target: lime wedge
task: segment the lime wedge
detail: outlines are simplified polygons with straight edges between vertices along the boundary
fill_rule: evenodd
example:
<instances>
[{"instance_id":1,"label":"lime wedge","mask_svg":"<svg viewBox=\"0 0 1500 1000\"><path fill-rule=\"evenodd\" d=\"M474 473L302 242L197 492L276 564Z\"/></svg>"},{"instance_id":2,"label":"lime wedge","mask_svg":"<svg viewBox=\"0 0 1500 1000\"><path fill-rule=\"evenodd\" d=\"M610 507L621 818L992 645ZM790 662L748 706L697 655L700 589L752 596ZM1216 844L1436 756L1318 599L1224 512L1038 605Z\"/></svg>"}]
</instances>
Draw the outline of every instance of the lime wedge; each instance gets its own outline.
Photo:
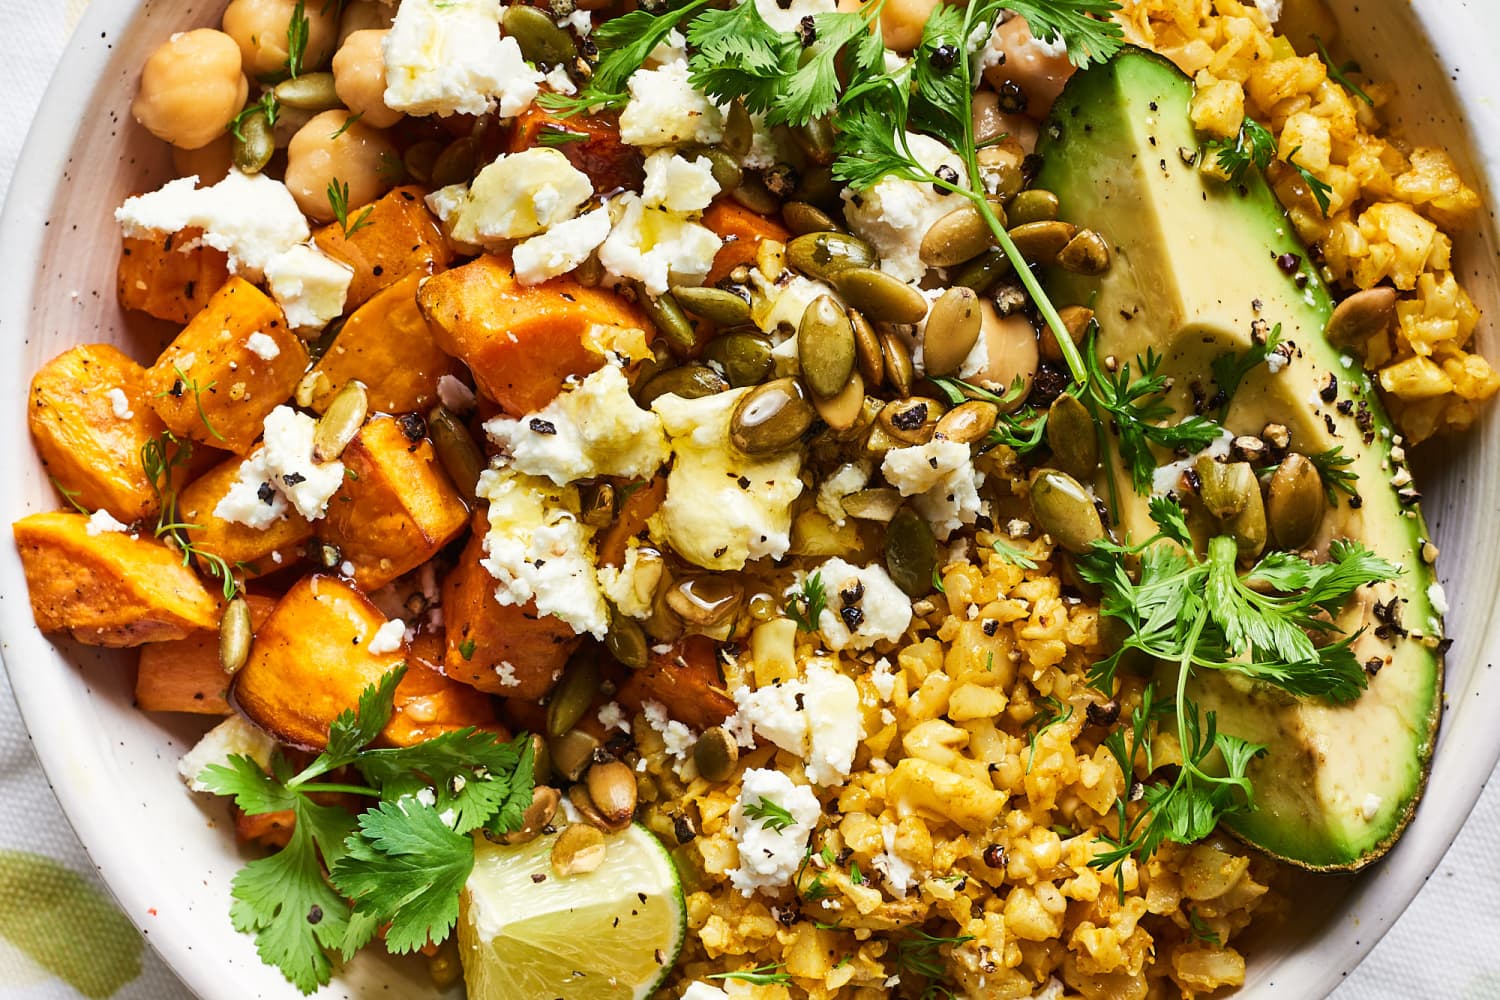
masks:
<instances>
[{"instance_id":1,"label":"lime wedge","mask_svg":"<svg viewBox=\"0 0 1500 1000\"><path fill-rule=\"evenodd\" d=\"M475 867L462 893L458 937L470 1000L643 1000L660 985L676 960L686 935L685 905L679 877L665 848L648 830L638 825L607 838L607 860L593 872L560 878L551 867L550 854L556 835L542 837L518 847L499 846L477 838Z\"/></svg>"}]
</instances>

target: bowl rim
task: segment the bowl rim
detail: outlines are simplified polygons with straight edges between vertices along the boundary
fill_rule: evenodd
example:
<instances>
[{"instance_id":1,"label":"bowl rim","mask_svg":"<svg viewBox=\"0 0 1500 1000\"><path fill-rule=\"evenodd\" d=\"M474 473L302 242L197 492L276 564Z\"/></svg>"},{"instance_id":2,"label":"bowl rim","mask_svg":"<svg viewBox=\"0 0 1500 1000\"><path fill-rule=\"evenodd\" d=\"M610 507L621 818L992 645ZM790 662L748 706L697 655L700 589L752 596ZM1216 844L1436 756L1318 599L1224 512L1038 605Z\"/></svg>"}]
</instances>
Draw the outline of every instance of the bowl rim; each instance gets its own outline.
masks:
<instances>
[{"instance_id":1,"label":"bowl rim","mask_svg":"<svg viewBox=\"0 0 1500 1000\"><path fill-rule=\"evenodd\" d=\"M0 654L35 753L71 829L123 911L178 979L199 996L228 996L225 979L212 956L192 948L192 921L157 917L150 885L132 866L136 850L75 777L95 766L68 738L69 726L57 724L57 706L69 704L70 692L63 673L46 669L12 670L10 664L57 661L64 655L36 628L27 599L0 600ZM1381 902L1398 906L1329 925L1317 945L1285 960L1264 989L1312 997L1330 993L1396 922L1446 856L1500 758L1500 728L1489 733L1469 728L1453 739L1452 718L1500 713L1500 677L1480 667L1465 690L1444 689L1444 722L1426 792L1427 808L1419 809L1402 842L1433 848L1397 850L1359 878L1383 883ZM48 216L66 188L63 180L77 130L43 123L81 121L113 55L113 39L122 36L149 0L93 0L71 37L45 91L20 152L0 222L0 240L12 260L40 260ZM1450 98L1465 119L1452 127L1463 129L1494 207L1500 195L1500 107L1473 86L1459 87L1463 68L1485 65L1482 44L1500 24L1500 16L1437 0L1411 0L1424 44L1443 67L1460 67L1446 74ZM0 328L16 346L24 342L38 287L36 268L0 269ZM1500 659L1500 605L1492 605L1484 615L1483 641L1471 657L1478 666ZM14 597L26 593L18 554L13 543L0 546L0 580ZM0 367L0 388L24 386L31 374ZM1330 949L1349 961L1328 962ZM1486 224L1496 228L1493 209Z\"/></svg>"}]
</instances>

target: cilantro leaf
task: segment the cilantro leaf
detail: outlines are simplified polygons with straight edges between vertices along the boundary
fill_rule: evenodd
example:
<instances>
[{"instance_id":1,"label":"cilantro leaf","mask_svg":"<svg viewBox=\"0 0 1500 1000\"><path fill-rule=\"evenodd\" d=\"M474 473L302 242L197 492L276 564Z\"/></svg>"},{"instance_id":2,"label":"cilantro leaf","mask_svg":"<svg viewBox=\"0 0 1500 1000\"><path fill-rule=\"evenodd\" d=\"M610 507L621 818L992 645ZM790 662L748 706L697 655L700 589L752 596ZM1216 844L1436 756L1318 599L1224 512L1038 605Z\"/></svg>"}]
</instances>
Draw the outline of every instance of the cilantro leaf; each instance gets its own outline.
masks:
<instances>
[{"instance_id":1,"label":"cilantro leaf","mask_svg":"<svg viewBox=\"0 0 1500 1000\"><path fill-rule=\"evenodd\" d=\"M595 28L591 37L599 51L599 59L590 78L575 97L552 92L541 95L537 102L545 109L567 116L597 109L622 107L628 100L627 84L630 77L642 67L651 54L685 18L709 5L712 0L692 0L656 15L642 8L605 20Z\"/></svg>"},{"instance_id":2,"label":"cilantro leaf","mask_svg":"<svg viewBox=\"0 0 1500 1000\"><path fill-rule=\"evenodd\" d=\"M804 579L800 591L790 598L784 608L786 615L797 623L799 631L814 632L818 630L820 615L826 607L826 589L819 572L814 572Z\"/></svg>"},{"instance_id":3,"label":"cilantro leaf","mask_svg":"<svg viewBox=\"0 0 1500 1000\"><path fill-rule=\"evenodd\" d=\"M1081 69L1094 63L1106 61L1118 52L1124 42L1123 29L1110 16L1121 7L1115 0L1005 0L1005 7L1024 17L1033 35L1045 43L1052 44L1061 39L1066 45L1070 62Z\"/></svg>"},{"instance_id":4,"label":"cilantro leaf","mask_svg":"<svg viewBox=\"0 0 1500 1000\"><path fill-rule=\"evenodd\" d=\"M1296 155L1303 148L1299 145L1288 154L1285 161L1292 169L1296 171L1308 187L1311 194L1318 205L1323 216L1327 218L1330 207L1333 188L1306 168L1296 162Z\"/></svg>"},{"instance_id":5,"label":"cilantro leaf","mask_svg":"<svg viewBox=\"0 0 1500 1000\"><path fill-rule=\"evenodd\" d=\"M1214 153L1216 166L1224 172L1230 182L1241 183L1252 165L1262 172L1268 170L1276 155L1276 141L1271 132L1252 118L1246 117L1233 140L1215 140L1205 144L1204 154Z\"/></svg>"},{"instance_id":6,"label":"cilantro leaf","mask_svg":"<svg viewBox=\"0 0 1500 1000\"><path fill-rule=\"evenodd\" d=\"M298 796L286 788L284 782L266 772L257 761L245 755L233 754L227 757L227 765L213 764L204 768L197 777L200 783L215 794L234 798L236 806L249 816L292 809Z\"/></svg>"},{"instance_id":7,"label":"cilantro leaf","mask_svg":"<svg viewBox=\"0 0 1500 1000\"><path fill-rule=\"evenodd\" d=\"M1221 354L1211 362L1211 372L1221 398L1219 413L1220 422L1224 419L1241 382L1255 369L1265 363L1281 342L1281 326L1279 322L1263 339L1257 341L1243 354L1228 352Z\"/></svg>"},{"instance_id":8,"label":"cilantro leaf","mask_svg":"<svg viewBox=\"0 0 1500 1000\"><path fill-rule=\"evenodd\" d=\"M1347 74L1363 72L1358 62L1351 60L1341 65L1335 64L1327 49L1323 40L1319 35L1313 33L1312 37L1320 56L1327 68L1328 76L1372 108L1375 102L1369 94L1348 79Z\"/></svg>"},{"instance_id":9,"label":"cilantro leaf","mask_svg":"<svg viewBox=\"0 0 1500 1000\"><path fill-rule=\"evenodd\" d=\"M453 812L452 828L462 834L490 824L498 834L521 826L521 814L532 799L532 742L528 736L501 743L494 733L468 728L450 732L411 747L365 751L356 762L357 769L390 800L433 786L437 810Z\"/></svg>"},{"instance_id":10,"label":"cilantro leaf","mask_svg":"<svg viewBox=\"0 0 1500 1000\"><path fill-rule=\"evenodd\" d=\"M687 40L697 50L690 61L692 84L710 97L725 101L740 96L750 112L765 113L776 105L787 76L795 69L800 46L792 35L775 31L764 19L754 2L734 4L726 9L707 9L688 25Z\"/></svg>"},{"instance_id":11,"label":"cilantro leaf","mask_svg":"<svg viewBox=\"0 0 1500 1000\"><path fill-rule=\"evenodd\" d=\"M356 709L345 709L331 722L327 748L308 769L312 777L352 763L358 752L374 740L388 723L393 712L395 692L406 672L406 666L402 664L385 673L377 683L364 689L360 695Z\"/></svg>"}]
</instances>

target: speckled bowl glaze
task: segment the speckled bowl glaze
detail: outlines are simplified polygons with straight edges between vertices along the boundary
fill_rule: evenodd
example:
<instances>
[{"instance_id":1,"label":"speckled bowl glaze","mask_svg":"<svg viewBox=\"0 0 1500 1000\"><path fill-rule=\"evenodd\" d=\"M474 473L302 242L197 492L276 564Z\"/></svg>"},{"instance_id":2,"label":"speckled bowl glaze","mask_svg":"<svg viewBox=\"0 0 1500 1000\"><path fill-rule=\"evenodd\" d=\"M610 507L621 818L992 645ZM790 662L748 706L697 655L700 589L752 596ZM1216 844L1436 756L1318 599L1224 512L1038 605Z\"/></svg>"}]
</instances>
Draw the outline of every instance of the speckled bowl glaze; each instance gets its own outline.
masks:
<instances>
[{"instance_id":1,"label":"speckled bowl glaze","mask_svg":"<svg viewBox=\"0 0 1500 1000\"><path fill-rule=\"evenodd\" d=\"M41 761L79 837L129 916L188 986L203 998L296 998L297 992L257 958L251 938L234 932L228 919L230 879L242 861L222 806L188 795L176 774L176 760L206 727L206 721L145 715L132 708L132 656L44 638L32 623L19 557L9 542L0 546L0 650ZM142 361L153 357L170 332L126 318L114 302L118 239L111 212L127 194L155 186L169 176L168 150L134 125L127 110L145 54L173 31L215 23L223 0L94 0L53 81L24 151L0 228L8 266L0 274L0 399L11 418L0 422L0 522L57 506L57 499L31 447L22 417L31 372L62 349L84 342L112 341ZM1500 590L1500 551L1493 534L1500 517L1500 412L1493 410L1475 433L1429 450L1423 482L1451 605L1446 717L1425 804L1391 856L1358 878L1311 878L1297 900L1298 925L1269 933L1253 950L1243 997L1284 999L1322 997L1369 951L1415 896L1458 832L1500 754L1500 677L1491 670L1500 640L1492 597ZM1493 188L1500 179L1500 77L1491 48L1500 20L1491 0L1336 1L1350 46L1403 93L1391 115L1395 128L1413 140L1447 147L1470 178ZM321 994L335 997L430 996L431 986L420 963L391 963L371 951ZM1466 283L1488 316L1500 316L1500 281L1494 271L1496 232L1493 212L1459 250ZM1480 340L1493 357L1500 344L1487 323Z\"/></svg>"}]
</instances>

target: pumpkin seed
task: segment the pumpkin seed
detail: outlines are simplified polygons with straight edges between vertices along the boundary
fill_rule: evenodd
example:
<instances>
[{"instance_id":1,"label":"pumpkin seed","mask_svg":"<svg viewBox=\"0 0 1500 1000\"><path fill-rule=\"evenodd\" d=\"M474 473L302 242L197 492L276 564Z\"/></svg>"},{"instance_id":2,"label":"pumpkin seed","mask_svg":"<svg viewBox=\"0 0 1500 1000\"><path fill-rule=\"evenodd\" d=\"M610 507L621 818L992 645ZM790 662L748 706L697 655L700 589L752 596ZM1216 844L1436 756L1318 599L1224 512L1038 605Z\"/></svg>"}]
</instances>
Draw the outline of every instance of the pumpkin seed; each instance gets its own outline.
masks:
<instances>
[{"instance_id":1,"label":"pumpkin seed","mask_svg":"<svg viewBox=\"0 0 1500 1000\"><path fill-rule=\"evenodd\" d=\"M705 575L683 579L667 590L665 600L669 608L687 624L708 627L721 624L735 613L743 599L743 592L740 586L725 576Z\"/></svg>"},{"instance_id":2,"label":"pumpkin seed","mask_svg":"<svg viewBox=\"0 0 1500 1000\"><path fill-rule=\"evenodd\" d=\"M427 970L432 984L440 991L445 991L457 983L464 972L454 943L450 940L439 947L437 953L426 957Z\"/></svg>"},{"instance_id":3,"label":"pumpkin seed","mask_svg":"<svg viewBox=\"0 0 1500 1000\"><path fill-rule=\"evenodd\" d=\"M1074 554L1080 555L1087 552L1092 543L1105 537L1102 519L1092 497L1076 479L1062 471L1043 467L1036 470L1031 477L1030 499L1035 520L1057 545Z\"/></svg>"},{"instance_id":4,"label":"pumpkin seed","mask_svg":"<svg viewBox=\"0 0 1500 1000\"><path fill-rule=\"evenodd\" d=\"M338 458L360 430L368 414L368 397L364 384L357 380L350 380L337 393L317 423L314 433L312 456L315 462L322 463Z\"/></svg>"},{"instance_id":5,"label":"pumpkin seed","mask_svg":"<svg viewBox=\"0 0 1500 1000\"><path fill-rule=\"evenodd\" d=\"M863 412L866 396L863 378L857 370L852 372L850 378L844 388L834 396L824 399L814 395L812 403L820 418L835 432L841 432L849 430L857 424Z\"/></svg>"},{"instance_id":6,"label":"pumpkin seed","mask_svg":"<svg viewBox=\"0 0 1500 1000\"><path fill-rule=\"evenodd\" d=\"M609 652L617 661L633 670L643 669L647 665L649 658L649 643L642 627L633 619L611 608L609 630L606 636L605 643Z\"/></svg>"},{"instance_id":7,"label":"pumpkin seed","mask_svg":"<svg viewBox=\"0 0 1500 1000\"><path fill-rule=\"evenodd\" d=\"M544 784L536 784L533 789L531 802L523 813L523 822L519 828L496 838L496 842L508 845L518 845L528 843L536 839L555 816L561 802L561 794L557 789Z\"/></svg>"},{"instance_id":8,"label":"pumpkin seed","mask_svg":"<svg viewBox=\"0 0 1500 1000\"><path fill-rule=\"evenodd\" d=\"M1371 337L1388 331L1396 317L1397 290L1386 285L1357 292L1340 302L1331 315L1326 330L1328 341L1336 347L1360 347Z\"/></svg>"},{"instance_id":9,"label":"pumpkin seed","mask_svg":"<svg viewBox=\"0 0 1500 1000\"><path fill-rule=\"evenodd\" d=\"M995 144L980 150L977 158L986 188L995 197L1004 202L1008 202L1014 198L1025 183L1024 156L1018 146L1013 147L1006 144Z\"/></svg>"},{"instance_id":10,"label":"pumpkin seed","mask_svg":"<svg viewBox=\"0 0 1500 1000\"><path fill-rule=\"evenodd\" d=\"M887 331L880 334L880 338L885 378L901 397L909 396L915 375L909 348L902 337L893 331Z\"/></svg>"},{"instance_id":11,"label":"pumpkin seed","mask_svg":"<svg viewBox=\"0 0 1500 1000\"><path fill-rule=\"evenodd\" d=\"M834 158L834 130L827 116L810 119L806 124L791 128L790 132L794 142L803 153L809 162L821 166L826 166L832 163Z\"/></svg>"},{"instance_id":12,"label":"pumpkin seed","mask_svg":"<svg viewBox=\"0 0 1500 1000\"><path fill-rule=\"evenodd\" d=\"M1018 193L1009 205L1008 211L1011 224L1017 226L1035 222L1049 222L1057 219L1060 211L1059 198L1052 192L1042 189L1033 188Z\"/></svg>"},{"instance_id":13,"label":"pumpkin seed","mask_svg":"<svg viewBox=\"0 0 1500 1000\"><path fill-rule=\"evenodd\" d=\"M1267 515L1260 488L1249 491L1245 508L1225 524L1226 530L1236 539L1240 559L1251 560L1259 556L1264 549L1268 540Z\"/></svg>"},{"instance_id":14,"label":"pumpkin seed","mask_svg":"<svg viewBox=\"0 0 1500 1000\"><path fill-rule=\"evenodd\" d=\"M1068 306L1058 310L1058 315L1072 343L1077 347L1082 344L1089 325L1093 321L1094 311L1084 306ZM1062 362L1064 358L1055 334L1049 325L1044 324L1039 335L1039 348L1042 357L1053 362Z\"/></svg>"},{"instance_id":15,"label":"pumpkin seed","mask_svg":"<svg viewBox=\"0 0 1500 1000\"><path fill-rule=\"evenodd\" d=\"M856 353L852 324L846 312L831 295L821 295L810 303L804 311L799 326L797 339L798 355L803 378L816 398L830 398L842 391L855 367Z\"/></svg>"},{"instance_id":16,"label":"pumpkin seed","mask_svg":"<svg viewBox=\"0 0 1500 1000\"><path fill-rule=\"evenodd\" d=\"M928 376L946 376L956 372L973 349L980 335L982 319L978 297L971 288L953 287L942 293L933 304L929 312L923 338L924 365Z\"/></svg>"},{"instance_id":17,"label":"pumpkin seed","mask_svg":"<svg viewBox=\"0 0 1500 1000\"><path fill-rule=\"evenodd\" d=\"M690 350L696 346L696 334L693 327L670 291L657 296L650 295L642 285L636 282L637 301L659 332L671 343L684 350Z\"/></svg>"},{"instance_id":18,"label":"pumpkin seed","mask_svg":"<svg viewBox=\"0 0 1500 1000\"><path fill-rule=\"evenodd\" d=\"M1053 454L1053 462L1064 472L1080 481L1092 478L1099 464L1099 449L1095 423L1086 406L1076 397L1069 393L1062 393L1049 408L1046 429L1047 443Z\"/></svg>"},{"instance_id":19,"label":"pumpkin seed","mask_svg":"<svg viewBox=\"0 0 1500 1000\"><path fill-rule=\"evenodd\" d=\"M607 832L616 832L627 824L612 825L604 818L594 804L584 783L580 781L567 790L566 796L576 812L587 824Z\"/></svg>"},{"instance_id":20,"label":"pumpkin seed","mask_svg":"<svg viewBox=\"0 0 1500 1000\"><path fill-rule=\"evenodd\" d=\"M743 180L743 171L736 157L718 147L695 145L680 148L678 154L684 159L695 162L699 157L707 158L710 162L711 174L723 193L732 192Z\"/></svg>"},{"instance_id":21,"label":"pumpkin seed","mask_svg":"<svg viewBox=\"0 0 1500 1000\"><path fill-rule=\"evenodd\" d=\"M541 786L550 782L552 774L552 767L550 749L546 738L538 733L531 733L529 739L533 752L533 778L534 786Z\"/></svg>"},{"instance_id":22,"label":"pumpkin seed","mask_svg":"<svg viewBox=\"0 0 1500 1000\"><path fill-rule=\"evenodd\" d=\"M1056 262L1059 254L1078 233L1077 227L1067 222L1052 220L1027 223L1014 227L1007 232L1025 260L1032 264L1050 265Z\"/></svg>"},{"instance_id":23,"label":"pumpkin seed","mask_svg":"<svg viewBox=\"0 0 1500 1000\"><path fill-rule=\"evenodd\" d=\"M892 520L902 504L902 499L897 489L886 487L878 487L858 491L841 499L841 505L848 516L859 519L887 523Z\"/></svg>"},{"instance_id":24,"label":"pumpkin seed","mask_svg":"<svg viewBox=\"0 0 1500 1000\"><path fill-rule=\"evenodd\" d=\"M751 314L749 302L733 292L710 286L674 286L670 292L679 306L720 326L735 326L749 321Z\"/></svg>"},{"instance_id":25,"label":"pumpkin seed","mask_svg":"<svg viewBox=\"0 0 1500 1000\"><path fill-rule=\"evenodd\" d=\"M431 172L431 185L435 188L439 188L470 181L475 175L478 164L478 145L476 140L472 136L458 138L448 145L434 160Z\"/></svg>"},{"instance_id":26,"label":"pumpkin seed","mask_svg":"<svg viewBox=\"0 0 1500 1000\"><path fill-rule=\"evenodd\" d=\"M851 309L848 313L855 344L857 368L866 386L872 390L878 390L884 383L884 360L881 348L880 339L867 319L859 311Z\"/></svg>"},{"instance_id":27,"label":"pumpkin seed","mask_svg":"<svg viewBox=\"0 0 1500 1000\"><path fill-rule=\"evenodd\" d=\"M600 481L580 488L580 520L589 527L600 529L609 525L614 519L616 511L616 491L611 483Z\"/></svg>"},{"instance_id":28,"label":"pumpkin seed","mask_svg":"<svg viewBox=\"0 0 1500 1000\"><path fill-rule=\"evenodd\" d=\"M501 23L505 34L514 38L524 58L531 62L549 65L568 65L575 59L578 53L571 36L553 22L552 18L538 8L517 4L506 8Z\"/></svg>"},{"instance_id":29,"label":"pumpkin seed","mask_svg":"<svg viewBox=\"0 0 1500 1000\"><path fill-rule=\"evenodd\" d=\"M971 400L957 406L944 415L936 424L934 436L963 444L974 443L986 437L994 427L998 417L998 407L988 401Z\"/></svg>"},{"instance_id":30,"label":"pumpkin seed","mask_svg":"<svg viewBox=\"0 0 1500 1000\"><path fill-rule=\"evenodd\" d=\"M785 271L787 257L785 244L777 240L761 239L756 248L756 267L768 281L773 282L777 281Z\"/></svg>"},{"instance_id":31,"label":"pumpkin seed","mask_svg":"<svg viewBox=\"0 0 1500 1000\"><path fill-rule=\"evenodd\" d=\"M967 202L938 219L923 236L919 250L920 260L929 267L953 267L975 258L995 246L995 237L980 211L972 202ZM1003 227L1005 224L1006 212L997 202L990 205Z\"/></svg>"},{"instance_id":32,"label":"pumpkin seed","mask_svg":"<svg viewBox=\"0 0 1500 1000\"><path fill-rule=\"evenodd\" d=\"M592 651L583 651L573 656L569 661L560 680L554 689L548 704L547 719L547 732L553 736L560 736L574 727L583 716L598 693L603 679L601 669L597 658Z\"/></svg>"},{"instance_id":33,"label":"pumpkin seed","mask_svg":"<svg viewBox=\"0 0 1500 1000\"><path fill-rule=\"evenodd\" d=\"M733 772L738 760L739 749L737 740L724 727L716 726L707 729L701 734L694 748L694 760L700 775L707 780L717 782L726 780Z\"/></svg>"},{"instance_id":34,"label":"pumpkin seed","mask_svg":"<svg viewBox=\"0 0 1500 1000\"><path fill-rule=\"evenodd\" d=\"M316 113L340 108L344 106L336 91L334 74L330 72L303 73L279 83L272 89L277 103L293 109Z\"/></svg>"},{"instance_id":35,"label":"pumpkin seed","mask_svg":"<svg viewBox=\"0 0 1500 1000\"><path fill-rule=\"evenodd\" d=\"M314 399L324 394L332 386L325 372L314 369L305 374L299 382L294 394L294 399L299 407L308 408L312 407Z\"/></svg>"},{"instance_id":36,"label":"pumpkin seed","mask_svg":"<svg viewBox=\"0 0 1500 1000\"><path fill-rule=\"evenodd\" d=\"M923 397L911 397L889 402L881 410L877 419L878 426L896 440L909 445L925 444L932 439L939 419L943 416L944 408L937 400Z\"/></svg>"},{"instance_id":37,"label":"pumpkin seed","mask_svg":"<svg viewBox=\"0 0 1500 1000\"><path fill-rule=\"evenodd\" d=\"M774 362L770 340L759 334L737 332L722 335L710 341L704 353L705 359L715 362L722 367L730 386L737 388L755 385L763 381L772 369Z\"/></svg>"},{"instance_id":38,"label":"pumpkin seed","mask_svg":"<svg viewBox=\"0 0 1500 1000\"><path fill-rule=\"evenodd\" d=\"M443 149L441 144L431 139L414 144L406 150L402 157L402 164L407 174L417 181L425 184L431 181L436 161Z\"/></svg>"},{"instance_id":39,"label":"pumpkin seed","mask_svg":"<svg viewBox=\"0 0 1500 1000\"><path fill-rule=\"evenodd\" d=\"M1219 521L1229 521L1241 514L1250 503L1249 494L1260 490L1252 465L1246 462L1222 463L1205 454L1195 461L1194 470L1198 478L1198 492L1205 509Z\"/></svg>"},{"instance_id":40,"label":"pumpkin seed","mask_svg":"<svg viewBox=\"0 0 1500 1000\"><path fill-rule=\"evenodd\" d=\"M472 504L477 496L477 481L487 465L484 455L464 425L453 413L439 405L429 412L427 419L428 431L439 461L450 480L465 500Z\"/></svg>"},{"instance_id":41,"label":"pumpkin seed","mask_svg":"<svg viewBox=\"0 0 1500 1000\"><path fill-rule=\"evenodd\" d=\"M773 216L778 212L781 202L766 186L762 180L753 174L745 175L740 184L730 193L730 197L740 205L760 215Z\"/></svg>"},{"instance_id":42,"label":"pumpkin seed","mask_svg":"<svg viewBox=\"0 0 1500 1000\"><path fill-rule=\"evenodd\" d=\"M938 562L938 546L930 524L910 507L902 507L891 518L886 535L885 560L888 574L901 590L913 599L924 596L933 591L932 583Z\"/></svg>"},{"instance_id":43,"label":"pumpkin seed","mask_svg":"<svg viewBox=\"0 0 1500 1000\"><path fill-rule=\"evenodd\" d=\"M793 199L811 203L833 206L838 206L843 185L834 178L831 167L809 164L800 173L791 195Z\"/></svg>"},{"instance_id":44,"label":"pumpkin seed","mask_svg":"<svg viewBox=\"0 0 1500 1000\"><path fill-rule=\"evenodd\" d=\"M253 624L248 603L242 595L236 595L226 606L221 619L219 635L219 658L221 667L226 674L233 675L244 666L248 658L253 638Z\"/></svg>"},{"instance_id":45,"label":"pumpkin seed","mask_svg":"<svg viewBox=\"0 0 1500 1000\"><path fill-rule=\"evenodd\" d=\"M730 429L731 443L744 454L762 454L788 449L796 443L811 425L814 414L799 381L793 377L783 377L761 385L750 391L740 400L732 415Z\"/></svg>"},{"instance_id":46,"label":"pumpkin seed","mask_svg":"<svg viewBox=\"0 0 1500 1000\"><path fill-rule=\"evenodd\" d=\"M729 384L720 374L705 364L691 364L668 369L652 377L640 393L640 406L648 408L655 399L667 394L675 394L685 399L697 399L729 390Z\"/></svg>"},{"instance_id":47,"label":"pumpkin seed","mask_svg":"<svg viewBox=\"0 0 1500 1000\"><path fill-rule=\"evenodd\" d=\"M603 864L607 855L607 846L603 831L592 825L575 823L564 828L553 843L550 854L551 868L558 877L566 877L594 872Z\"/></svg>"},{"instance_id":48,"label":"pumpkin seed","mask_svg":"<svg viewBox=\"0 0 1500 1000\"><path fill-rule=\"evenodd\" d=\"M850 267L834 274L830 279L835 288L850 304L864 313L872 321L906 325L917 324L927 315L928 300L915 288L884 272L870 267Z\"/></svg>"},{"instance_id":49,"label":"pumpkin seed","mask_svg":"<svg viewBox=\"0 0 1500 1000\"><path fill-rule=\"evenodd\" d=\"M606 822L612 824L627 824L633 816L637 802L638 792L634 770L616 759L591 766L585 777L589 798Z\"/></svg>"},{"instance_id":50,"label":"pumpkin seed","mask_svg":"<svg viewBox=\"0 0 1500 1000\"><path fill-rule=\"evenodd\" d=\"M858 237L835 231L821 231L798 235L786 244L787 261L793 269L821 280L831 280L834 275L851 268L867 268L875 264L877 258L872 246Z\"/></svg>"},{"instance_id":51,"label":"pumpkin seed","mask_svg":"<svg viewBox=\"0 0 1500 1000\"><path fill-rule=\"evenodd\" d=\"M547 742L553 769L558 776L567 781L577 781L592 762L595 753L602 748L602 742L588 732L574 728L558 737L550 737Z\"/></svg>"},{"instance_id":52,"label":"pumpkin seed","mask_svg":"<svg viewBox=\"0 0 1500 1000\"><path fill-rule=\"evenodd\" d=\"M841 228L833 217L814 205L800 201L791 201L782 206L782 217L789 230L796 236L816 233L840 231Z\"/></svg>"},{"instance_id":53,"label":"pumpkin seed","mask_svg":"<svg viewBox=\"0 0 1500 1000\"><path fill-rule=\"evenodd\" d=\"M966 264L958 271L953 281L954 285L970 288L980 295L986 294L992 289L1005 277L1013 272L1013 265L1008 256L1002 251L997 249L985 253Z\"/></svg>"},{"instance_id":54,"label":"pumpkin seed","mask_svg":"<svg viewBox=\"0 0 1500 1000\"><path fill-rule=\"evenodd\" d=\"M754 130L753 122L742 101L735 99L730 105L725 115L720 146L723 150L738 160L743 159L749 152L753 144Z\"/></svg>"},{"instance_id":55,"label":"pumpkin seed","mask_svg":"<svg viewBox=\"0 0 1500 1000\"><path fill-rule=\"evenodd\" d=\"M1289 550L1301 549L1313 539L1322 523L1326 507L1326 500L1320 475L1315 465L1305 456L1294 452L1285 457L1273 475L1267 491L1266 514L1269 531L1278 548Z\"/></svg>"},{"instance_id":56,"label":"pumpkin seed","mask_svg":"<svg viewBox=\"0 0 1500 1000\"><path fill-rule=\"evenodd\" d=\"M1078 232L1062 249L1056 256L1057 264L1070 272L1091 276L1102 274L1108 270L1112 261L1112 254L1108 243L1100 233L1086 229Z\"/></svg>"},{"instance_id":57,"label":"pumpkin seed","mask_svg":"<svg viewBox=\"0 0 1500 1000\"><path fill-rule=\"evenodd\" d=\"M245 174L259 173L268 164L275 152L274 134L264 112L258 112L245 117L241 122L239 135L234 136L232 143L232 156L235 166Z\"/></svg>"}]
</instances>

